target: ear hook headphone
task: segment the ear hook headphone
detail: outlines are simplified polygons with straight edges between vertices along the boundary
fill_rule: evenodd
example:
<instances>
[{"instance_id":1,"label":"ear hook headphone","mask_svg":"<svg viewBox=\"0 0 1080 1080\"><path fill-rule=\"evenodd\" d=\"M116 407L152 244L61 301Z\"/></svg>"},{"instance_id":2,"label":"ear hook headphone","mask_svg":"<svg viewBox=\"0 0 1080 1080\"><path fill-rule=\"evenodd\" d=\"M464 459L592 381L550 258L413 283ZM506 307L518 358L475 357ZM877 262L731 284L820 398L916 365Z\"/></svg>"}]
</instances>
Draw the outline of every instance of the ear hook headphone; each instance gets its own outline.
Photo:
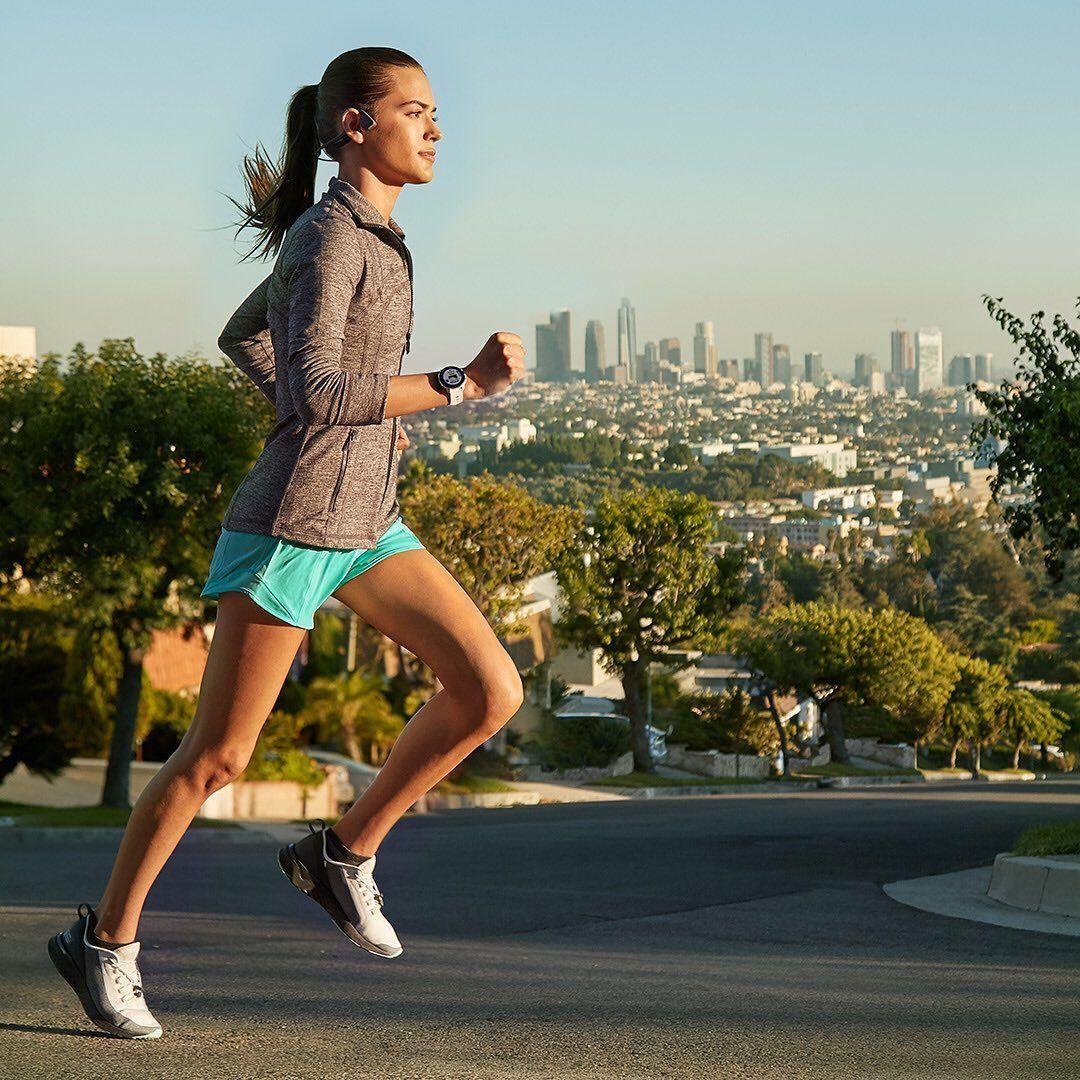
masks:
<instances>
[{"instance_id":1,"label":"ear hook headphone","mask_svg":"<svg viewBox=\"0 0 1080 1080\"><path fill-rule=\"evenodd\" d=\"M367 110L359 106L355 106L360 115L360 125L362 130L366 132L376 127L376 121ZM345 145L349 141L349 133L344 131L328 142L321 145L320 150L333 150ZM318 160L337 164L336 159L319 157Z\"/></svg>"}]
</instances>

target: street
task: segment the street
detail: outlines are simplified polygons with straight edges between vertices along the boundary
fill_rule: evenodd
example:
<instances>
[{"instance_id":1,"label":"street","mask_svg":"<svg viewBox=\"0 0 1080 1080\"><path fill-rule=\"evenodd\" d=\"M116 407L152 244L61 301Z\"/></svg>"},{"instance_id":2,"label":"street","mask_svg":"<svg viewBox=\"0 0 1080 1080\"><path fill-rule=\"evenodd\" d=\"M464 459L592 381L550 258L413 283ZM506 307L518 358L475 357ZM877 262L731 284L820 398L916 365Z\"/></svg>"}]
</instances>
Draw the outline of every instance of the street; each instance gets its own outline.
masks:
<instances>
[{"instance_id":1,"label":"street","mask_svg":"<svg viewBox=\"0 0 1080 1080\"><path fill-rule=\"evenodd\" d=\"M498 1077L1075 1077L1080 1075L1076 1022L1080 991L1080 939L1003 928L916 911L885 896L881 883L989 864L1028 824L1080 815L1080 781L922 786L455 811L403 819L380 851L376 878L406 952L390 961L358 951L277 870L274 840L202 830L187 835L152 893L141 929L146 997L166 1032L158 1042L129 1043L98 1034L46 958L46 938L69 924L80 901L97 901L118 838L85 840L0 838L0 901L4 930L3 998L0 1007L0 1076L13 1078Z\"/></svg>"}]
</instances>

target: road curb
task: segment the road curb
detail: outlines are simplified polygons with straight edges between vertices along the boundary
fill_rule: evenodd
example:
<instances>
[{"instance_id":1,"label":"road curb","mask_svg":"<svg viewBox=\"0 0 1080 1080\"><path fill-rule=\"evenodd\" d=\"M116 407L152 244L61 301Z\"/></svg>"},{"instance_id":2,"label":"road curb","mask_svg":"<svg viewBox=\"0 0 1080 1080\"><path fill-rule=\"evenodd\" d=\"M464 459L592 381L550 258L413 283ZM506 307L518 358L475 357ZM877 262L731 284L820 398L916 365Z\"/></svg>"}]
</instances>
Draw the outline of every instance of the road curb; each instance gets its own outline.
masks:
<instances>
[{"instance_id":1,"label":"road curb","mask_svg":"<svg viewBox=\"0 0 1080 1080\"><path fill-rule=\"evenodd\" d=\"M987 895L1000 902L1020 909L1076 918L1080 921L1080 856L1070 855L1037 857L1023 856L1001 853L996 856Z\"/></svg>"},{"instance_id":2,"label":"road curb","mask_svg":"<svg viewBox=\"0 0 1080 1080\"><path fill-rule=\"evenodd\" d=\"M635 788L604 785L602 790L614 792L626 798L635 799L655 799L675 797L688 797L710 795L739 795L758 792L774 792L815 789L819 786L816 780L776 783L765 782L745 784L668 786Z\"/></svg>"},{"instance_id":3,"label":"road curb","mask_svg":"<svg viewBox=\"0 0 1080 1080\"><path fill-rule=\"evenodd\" d=\"M118 843L124 832L124 828L115 826L85 827L50 826L0 826L0 843L18 844L31 843L40 845L52 842L62 843L112 840ZM232 828L194 828L187 831L181 840L210 835L230 843L266 842L269 835L242 827Z\"/></svg>"}]
</instances>

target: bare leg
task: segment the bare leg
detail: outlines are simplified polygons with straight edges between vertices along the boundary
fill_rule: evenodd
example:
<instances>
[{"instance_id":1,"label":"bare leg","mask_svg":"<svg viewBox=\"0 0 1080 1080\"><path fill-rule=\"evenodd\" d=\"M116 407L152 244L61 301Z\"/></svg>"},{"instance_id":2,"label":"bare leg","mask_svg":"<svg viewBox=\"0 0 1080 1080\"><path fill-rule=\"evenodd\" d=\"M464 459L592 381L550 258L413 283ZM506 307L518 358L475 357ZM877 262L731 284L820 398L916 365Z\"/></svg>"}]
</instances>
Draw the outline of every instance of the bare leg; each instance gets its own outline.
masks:
<instances>
[{"instance_id":1,"label":"bare leg","mask_svg":"<svg viewBox=\"0 0 1080 1080\"><path fill-rule=\"evenodd\" d=\"M380 632L411 651L430 667L443 686L408 722L377 778L332 829L341 840L357 854L374 854L388 831L420 796L426 793L481 743L487 740L511 718L522 702L522 684L515 665L478 608L453 575L428 550L411 550L390 555L338 589L334 595Z\"/></svg>"},{"instance_id":2,"label":"bare leg","mask_svg":"<svg viewBox=\"0 0 1080 1080\"><path fill-rule=\"evenodd\" d=\"M275 701L306 631L271 616L243 593L231 592L221 595L215 630L201 685L195 717L179 747L144 789L130 815L106 890L96 909L96 932L104 941L127 942L137 938L140 913L150 888L206 798L238 776L246 766L259 733Z\"/></svg>"}]
</instances>

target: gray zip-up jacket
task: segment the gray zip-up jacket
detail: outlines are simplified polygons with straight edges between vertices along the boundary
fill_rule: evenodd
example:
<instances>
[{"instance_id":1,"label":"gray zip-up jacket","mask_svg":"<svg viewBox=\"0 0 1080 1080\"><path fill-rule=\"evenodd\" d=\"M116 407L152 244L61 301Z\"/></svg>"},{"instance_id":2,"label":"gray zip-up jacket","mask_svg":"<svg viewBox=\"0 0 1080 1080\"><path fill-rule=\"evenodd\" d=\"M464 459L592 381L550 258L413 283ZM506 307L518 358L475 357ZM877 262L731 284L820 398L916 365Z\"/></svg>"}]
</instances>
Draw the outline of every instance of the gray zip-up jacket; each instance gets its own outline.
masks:
<instances>
[{"instance_id":1,"label":"gray zip-up jacket","mask_svg":"<svg viewBox=\"0 0 1080 1080\"><path fill-rule=\"evenodd\" d=\"M397 495L399 417L384 418L390 375L399 373L411 340L413 260L392 217L387 224L372 204L353 186L333 176L323 197L290 226L270 275L248 297L225 326L218 343L222 351L249 376L276 407L277 420L255 464L234 493L222 522L225 529L278 536L300 544L336 549L371 548L399 514Z\"/></svg>"}]
</instances>

